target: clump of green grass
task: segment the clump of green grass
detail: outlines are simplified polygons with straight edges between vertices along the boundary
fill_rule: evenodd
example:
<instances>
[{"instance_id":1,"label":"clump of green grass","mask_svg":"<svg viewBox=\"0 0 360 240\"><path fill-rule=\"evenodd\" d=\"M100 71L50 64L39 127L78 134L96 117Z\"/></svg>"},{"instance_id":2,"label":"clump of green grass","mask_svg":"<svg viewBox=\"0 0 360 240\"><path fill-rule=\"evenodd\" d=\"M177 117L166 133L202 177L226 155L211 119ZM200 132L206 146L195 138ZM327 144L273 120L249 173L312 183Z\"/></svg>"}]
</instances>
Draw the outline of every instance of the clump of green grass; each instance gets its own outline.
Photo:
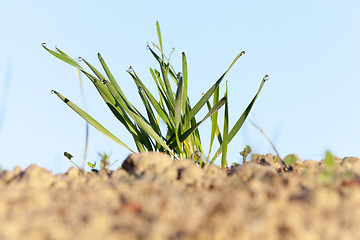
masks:
<instances>
[{"instance_id":1,"label":"clump of green grass","mask_svg":"<svg viewBox=\"0 0 360 240\"><path fill-rule=\"evenodd\" d=\"M135 83L142 102L145 107L146 114L141 113L134 105L130 103L109 69L102 56L98 52L98 57L104 71L104 75L83 58L83 62L91 69L92 73L87 72L79 63L57 48L55 52L49 49L44 43L43 47L52 55L76 68L90 79L113 114L126 129L133 138L138 151L157 151L167 153L177 159L192 158L200 164L208 163L213 164L217 157L222 153L221 164L222 168L228 165L226 159L228 145L241 128L252 108L265 82L269 78L266 74L261 81L259 89L247 107L231 129L229 125L229 113L228 90L227 84L224 97L220 98L219 87L226 75L236 62L245 52L239 53L229 67L195 105L191 104L188 95L188 84L187 61L185 53L182 53L182 71L177 73L164 53L159 22L156 23L159 45L153 43L154 50L148 44L147 48L159 64L159 70L150 68L150 72L158 91L158 99L151 93L131 66L127 71ZM91 125L110 138L132 152L136 152L110 132L92 117L68 99L58 92L53 90L56 95ZM198 128L209 117L212 123L211 127L210 148L206 161ZM218 110L224 106L224 116L221 134L218 122ZM210 160L210 156L216 135L219 146L216 152ZM206 105L209 113L202 117L198 117L199 111ZM166 124L167 131L165 134L160 128L160 120ZM176 85L175 92L172 85ZM212 104L209 102L212 96ZM198 122L196 118L202 119Z\"/></svg>"}]
</instances>

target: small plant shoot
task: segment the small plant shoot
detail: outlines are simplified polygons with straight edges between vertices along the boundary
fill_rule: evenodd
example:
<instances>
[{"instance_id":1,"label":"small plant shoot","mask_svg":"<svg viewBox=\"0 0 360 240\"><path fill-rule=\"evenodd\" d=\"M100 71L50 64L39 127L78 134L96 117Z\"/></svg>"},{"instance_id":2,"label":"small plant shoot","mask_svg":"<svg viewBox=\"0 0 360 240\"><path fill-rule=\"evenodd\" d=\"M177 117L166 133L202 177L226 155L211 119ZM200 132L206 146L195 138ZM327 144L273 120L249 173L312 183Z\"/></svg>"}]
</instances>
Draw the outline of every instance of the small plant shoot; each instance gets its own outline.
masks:
<instances>
[{"instance_id":1,"label":"small plant shoot","mask_svg":"<svg viewBox=\"0 0 360 240\"><path fill-rule=\"evenodd\" d=\"M292 165L296 163L297 159L295 155L291 154L287 156L284 158L284 163L287 165Z\"/></svg>"},{"instance_id":2,"label":"small plant shoot","mask_svg":"<svg viewBox=\"0 0 360 240\"><path fill-rule=\"evenodd\" d=\"M94 169L96 166L96 162L93 163L93 164L89 162L87 162L88 166L92 169Z\"/></svg>"},{"instance_id":3,"label":"small plant shoot","mask_svg":"<svg viewBox=\"0 0 360 240\"><path fill-rule=\"evenodd\" d=\"M244 150L240 152L240 154L243 158L243 164L247 163L246 162L246 159L247 157L251 152L252 151L249 145L245 145L247 146L243 149Z\"/></svg>"},{"instance_id":4,"label":"small plant shoot","mask_svg":"<svg viewBox=\"0 0 360 240\"><path fill-rule=\"evenodd\" d=\"M64 152L64 156L73 164L80 170L81 168L76 164L72 161L73 155L67 152Z\"/></svg>"}]
</instances>

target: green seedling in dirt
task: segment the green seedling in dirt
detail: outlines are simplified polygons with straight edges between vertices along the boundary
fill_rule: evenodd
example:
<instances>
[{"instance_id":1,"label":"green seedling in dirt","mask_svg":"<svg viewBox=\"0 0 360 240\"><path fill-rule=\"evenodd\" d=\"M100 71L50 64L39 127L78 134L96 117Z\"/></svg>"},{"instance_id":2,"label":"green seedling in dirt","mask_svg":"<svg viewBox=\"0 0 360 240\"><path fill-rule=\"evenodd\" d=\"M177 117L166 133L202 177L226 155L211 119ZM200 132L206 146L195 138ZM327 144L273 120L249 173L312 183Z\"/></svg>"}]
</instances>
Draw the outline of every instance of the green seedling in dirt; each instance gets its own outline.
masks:
<instances>
[{"instance_id":1,"label":"green seedling in dirt","mask_svg":"<svg viewBox=\"0 0 360 240\"><path fill-rule=\"evenodd\" d=\"M71 153L65 152L64 151L64 156L73 164L80 170L81 168L76 164L72 161L73 155L69 154Z\"/></svg>"},{"instance_id":2,"label":"green seedling in dirt","mask_svg":"<svg viewBox=\"0 0 360 240\"><path fill-rule=\"evenodd\" d=\"M108 169L109 165L109 161L111 154L108 155L105 153L102 154L100 153L97 154L101 157L100 166L101 169Z\"/></svg>"},{"instance_id":3,"label":"green seedling in dirt","mask_svg":"<svg viewBox=\"0 0 360 240\"><path fill-rule=\"evenodd\" d=\"M284 163L287 165L292 165L296 163L297 159L295 155L291 154L287 156L286 156L284 160Z\"/></svg>"},{"instance_id":4,"label":"green seedling in dirt","mask_svg":"<svg viewBox=\"0 0 360 240\"><path fill-rule=\"evenodd\" d=\"M102 153L98 153L101 158L100 164L100 168L103 169L107 169L108 171L110 167L115 164L118 160L117 160L110 165L109 166L110 161L111 153L109 155L105 153L101 154Z\"/></svg>"},{"instance_id":5,"label":"green seedling in dirt","mask_svg":"<svg viewBox=\"0 0 360 240\"><path fill-rule=\"evenodd\" d=\"M154 151L163 152L171 155L176 159L190 158L197 151L205 157L198 127L206 120L211 117L211 127L210 150L206 162L213 164L217 157L222 154L221 167L227 166L226 157L228 145L239 131L251 110L258 96L269 76L265 75L261 82L257 92L247 107L231 129L229 125L229 113L228 88L226 87L225 96L220 99L219 86L227 74L240 57L245 53L244 51L238 54L228 68L214 84L210 87L196 104L192 105L188 96L188 82L187 59L183 51L182 56L182 71L177 73L167 57L164 53L159 23L157 21L156 26L159 41L159 45L152 43L154 49L148 45L148 49L159 65L159 70L150 67L151 75L156 85L158 100L150 91L131 66L127 71L134 82L138 93L145 108L146 114L141 113L127 98L120 86L125 85L123 82L119 85L109 69L102 56L98 54L99 60L106 75L104 75L83 58L79 58L91 69L92 73L85 70L80 64L58 48L54 51L47 48L46 43L41 45L54 56L76 68L82 73L89 78L110 110L133 138L138 152ZM59 98L90 124L104 134L131 152L136 152L109 131L86 112L58 92L53 90L52 93L56 94ZM223 133L220 132L217 116L219 109L224 106ZM219 146L216 152L210 160L210 153L216 135ZM199 117L198 114L206 103L208 110L207 115ZM163 132L160 121L165 123L167 132ZM212 104L209 102L212 96ZM200 122L195 118L201 118ZM173 92L174 84L176 90Z\"/></svg>"},{"instance_id":6,"label":"green seedling in dirt","mask_svg":"<svg viewBox=\"0 0 360 240\"><path fill-rule=\"evenodd\" d=\"M246 159L247 157L251 152L252 151L249 145L245 145L247 146L243 149L244 150L240 152L240 154L243 158L243 164L247 163L246 162Z\"/></svg>"},{"instance_id":7,"label":"green seedling in dirt","mask_svg":"<svg viewBox=\"0 0 360 240\"><path fill-rule=\"evenodd\" d=\"M96 162L93 163L93 164L89 162L87 162L88 165L93 171L96 166Z\"/></svg>"},{"instance_id":8,"label":"green seedling in dirt","mask_svg":"<svg viewBox=\"0 0 360 240\"><path fill-rule=\"evenodd\" d=\"M328 151L327 150L325 157L325 158L323 161L325 166L325 170L318 176L318 180L322 183L326 184L330 184L333 183L336 177L335 159L333 155Z\"/></svg>"}]
</instances>

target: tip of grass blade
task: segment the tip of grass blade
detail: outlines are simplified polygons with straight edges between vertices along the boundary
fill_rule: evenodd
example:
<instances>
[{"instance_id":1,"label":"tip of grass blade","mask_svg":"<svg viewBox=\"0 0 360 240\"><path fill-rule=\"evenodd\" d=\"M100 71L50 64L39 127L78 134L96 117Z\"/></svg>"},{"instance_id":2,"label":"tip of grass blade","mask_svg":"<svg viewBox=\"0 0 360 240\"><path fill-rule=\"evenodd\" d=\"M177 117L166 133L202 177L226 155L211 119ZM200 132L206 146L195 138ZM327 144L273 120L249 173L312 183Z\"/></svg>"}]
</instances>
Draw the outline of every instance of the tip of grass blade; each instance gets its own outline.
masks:
<instances>
[{"instance_id":1,"label":"tip of grass blade","mask_svg":"<svg viewBox=\"0 0 360 240\"><path fill-rule=\"evenodd\" d=\"M161 51L162 49L163 51L162 40L161 34L160 25L158 21L156 22L156 26L159 42Z\"/></svg>"}]
</instances>

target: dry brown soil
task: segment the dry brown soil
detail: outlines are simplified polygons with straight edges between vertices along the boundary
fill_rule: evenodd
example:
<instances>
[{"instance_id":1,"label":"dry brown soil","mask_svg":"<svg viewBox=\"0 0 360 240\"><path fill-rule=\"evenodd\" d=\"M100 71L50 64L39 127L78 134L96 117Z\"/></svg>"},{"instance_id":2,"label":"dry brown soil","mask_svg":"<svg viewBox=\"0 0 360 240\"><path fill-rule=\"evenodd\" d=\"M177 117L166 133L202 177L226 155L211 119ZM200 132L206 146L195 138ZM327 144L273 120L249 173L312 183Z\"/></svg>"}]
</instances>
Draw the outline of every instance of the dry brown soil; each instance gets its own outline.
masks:
<instances>
[{"instance_id":1,"label":"dry brown soil","mask_svg":"<svg viewBox=\"0 0 360 240\"><path fill-rule=\"evenodd\" d=\"M65 174L54 175L48 170L32 165L23 171L18 167L11 171L3 171L0 176L0 240L33 239L74 239L78 240L103 239L249 239L324 240L360 239L360 159L354 158L336 159L336 167L330 170L321 162L298 160L291 168L283 172L281 163L275 162L271 154L256 157L249 163L226 170L215 166L207 166L200 168L189 160L173 162L168 156L157 153L131 155L123 162L122 169L112 172L103 171L88 173L83 173L73 167Z\"/></svg>"}]
</instances>

